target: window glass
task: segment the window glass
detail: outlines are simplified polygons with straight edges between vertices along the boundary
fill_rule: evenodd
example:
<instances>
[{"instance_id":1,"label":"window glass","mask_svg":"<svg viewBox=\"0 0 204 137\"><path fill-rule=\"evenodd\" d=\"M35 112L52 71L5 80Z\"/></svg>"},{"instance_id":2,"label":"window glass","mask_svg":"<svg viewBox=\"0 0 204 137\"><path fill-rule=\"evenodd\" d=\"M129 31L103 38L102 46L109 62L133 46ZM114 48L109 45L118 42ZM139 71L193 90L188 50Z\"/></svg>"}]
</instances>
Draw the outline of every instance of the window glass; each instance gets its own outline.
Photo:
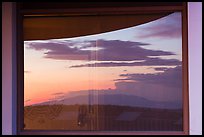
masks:
<instances>
[{"instance_id":1,"label":"window glass","mask_svg":"<svg viewBox=\"0 0 204 137\"><path fill-rule=\"evenodd\" d=\"M104 33L79 37L55 39L24 41L24 130L63 130L78 131L82 130L93 131L183 131L183 120L182 75L182 35L181 12L176 12L169 15L153 21L132 27Z\"/></svg>"}]
</instances>

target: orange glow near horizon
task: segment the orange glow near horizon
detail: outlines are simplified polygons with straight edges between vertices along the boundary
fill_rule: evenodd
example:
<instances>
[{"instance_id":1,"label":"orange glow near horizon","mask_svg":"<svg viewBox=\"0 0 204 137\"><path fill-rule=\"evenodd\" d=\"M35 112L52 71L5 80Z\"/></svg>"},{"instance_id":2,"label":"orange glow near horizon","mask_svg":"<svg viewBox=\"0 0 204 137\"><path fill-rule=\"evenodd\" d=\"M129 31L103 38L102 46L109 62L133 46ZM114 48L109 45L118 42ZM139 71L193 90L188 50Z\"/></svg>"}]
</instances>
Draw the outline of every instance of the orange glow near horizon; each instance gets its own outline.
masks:
<instances>
[{"instance_id":1,"label":"orange glow near horizon","mask_svg":"<svg viewBox=\"0 0 204 137\"><path fill-rule=\"evenodd\" d=\"M53 68L46 68L48 69L43 68L42 71L40 71L34 70L34 66L32 69L29 69L30 73L25 73L25 85L24 89L25 91L25 95L24 99L25 101L25 105L33 104L42 102L52 98L52 94L59 92L67 93L75 91L85 90L96 89L94 90L107 89L115 89L115 84L114 79L118 79L120 74L124 73L123 70L125 69L129 71L127 72L148 73L152 73L156 72L152 69L149 69L149 66L139 66L135 67L116 67L111 69L109 68L92 68L68 69L66 68L60 71L56 71L56 73L53 73ZM26 100L31 100L27 102L26 101ZM44 72L43 69L45 69L46 70ZM43 66L43 67L47 67L48 66ZM40 65L40 63L37 64Z\"/></svg>"}]
</instances>

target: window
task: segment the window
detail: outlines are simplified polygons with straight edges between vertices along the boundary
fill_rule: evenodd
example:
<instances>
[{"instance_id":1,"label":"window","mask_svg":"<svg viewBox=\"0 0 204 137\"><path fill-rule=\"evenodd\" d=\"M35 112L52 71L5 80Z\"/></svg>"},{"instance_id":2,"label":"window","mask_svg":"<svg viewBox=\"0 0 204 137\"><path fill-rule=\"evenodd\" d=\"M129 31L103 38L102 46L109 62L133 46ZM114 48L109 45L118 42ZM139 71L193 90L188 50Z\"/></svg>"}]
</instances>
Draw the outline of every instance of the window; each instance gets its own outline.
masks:
<instances>
[{"instance_id":1,"label":"window","mask_svg":"<svg viewBox=\"0 0 204 137\"><path fill-rule=\"evenodd\" d=\"M18 105L19 109L18 117L20 134L127 134L188 134L188 112L187 63L186 22L186 17L185 3L181 5L169 2L170 6L165 5L153 5L149 7L144 3L138 3L139 6L123 7L116 5L117 8L100 7L96 4L90 4L90 8L68 9L67 11L50 9L38 11L26 9L22 10L23 32L23 38L18 38L21 44L18 57L19 65Z\"/></svg>"}]
</instances>

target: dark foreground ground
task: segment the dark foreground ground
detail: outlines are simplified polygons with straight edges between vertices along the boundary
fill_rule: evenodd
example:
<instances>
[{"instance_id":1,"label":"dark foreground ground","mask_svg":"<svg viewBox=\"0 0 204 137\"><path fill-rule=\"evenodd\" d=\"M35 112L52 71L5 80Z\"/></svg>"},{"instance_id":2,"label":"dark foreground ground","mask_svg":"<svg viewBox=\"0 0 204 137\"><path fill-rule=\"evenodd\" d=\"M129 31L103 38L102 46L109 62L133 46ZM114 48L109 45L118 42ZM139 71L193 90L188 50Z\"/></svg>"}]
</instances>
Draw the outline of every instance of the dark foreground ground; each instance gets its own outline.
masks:
<instances>
[{"instance_id":1,"label":"dark foreground ground","mask_svg":"<svg viewBox=\"0 0 204 137\"><path fill-rule=\"evenodd\" d=\"M116 131L182 131L182 110L174 109L176 110L170 109L165 109L147 108L109 105L94 105L90 106L84 105L44 105L40 106L29 106L24 108L24 121L25 129L40 130L83 130Z\"/></svg>"}]
</instances>

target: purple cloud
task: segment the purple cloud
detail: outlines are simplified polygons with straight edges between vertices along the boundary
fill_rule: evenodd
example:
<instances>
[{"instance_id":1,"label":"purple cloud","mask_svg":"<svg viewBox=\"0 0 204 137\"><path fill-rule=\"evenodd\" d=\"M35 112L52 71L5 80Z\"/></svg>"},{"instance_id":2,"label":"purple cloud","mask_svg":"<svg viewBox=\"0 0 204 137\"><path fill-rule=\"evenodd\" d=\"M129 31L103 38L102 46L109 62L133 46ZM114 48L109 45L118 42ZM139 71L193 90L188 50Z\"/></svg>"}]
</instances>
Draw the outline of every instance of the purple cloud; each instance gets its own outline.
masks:
<instances>
[{"instance_id":1,"label":"purple cloud","mask_svg":"<svg viewBox=\"0 0 204 137\"><path fill-rule=\"evenodd\" d=\"M106 40L100 40L97 42L99 47L103 48L103 49L98 51L97 54L97 60L100 61L130 61L139 60L143 60L148 58L148 56L154 56L171 55L175 55L174 53L170 52L163 51L159 50L151 50L142 48L141 46L148 45L150 45L149 44L137 42L124 41L116 40L104 41Z\"/></svg>"},{"instance_id":2,"label":"purple cloud","mask_svg":"<svg viewBox=\"0 0 204 137\"><path fill-rule=\"evenodd\" d=\"M119 79L116 81L126 80L137 81L147 83L156 84L160 84L160 83L166 86L180 87L181 89L182 81L182 67L180 66L178 66L174 68L169 68L164 71L164 72L152 74L122 74L119 76L123 77L127 77L123 79Z\"/></svg>"},{"instance_id":3,"label":"purple cloud","mask_svg":"<svg viewBox=\"0 0 204 137\"><path fill-rule=\"evenodd\" d=\"M182 66L178 66L174 68L170 68L161 73L151 74L121 74L120 76L126 78L118 79L117 79L115 84L116 88L116 90L127 92L133 94L131 95L141 96L145 98L147 98L151 100L164 101L177 101L182 106L182 79Z\"/></svg>"},{"instance_id":4,"label":"purple cloud","mask_svg":"<svg viewBox=\"0 0 204 137\"><path fill-rule=\"evenodd\" d=\"M175 13L166 17L155 22L152 22L152 24L143 28L142 29L141 33L136 37L138 38L152 38L156 37L163 38L180 38L182 36L182 32L181 15L180 13Z\"/></svg>"},{"instance_id":5,"label":"purple cloud","mask_svg":"<svg viewBox=\"0 0 204 137\"><path fill-rule=\"evenodd\" d=\"M175 53L158 50L151 50L142 48L141 46L148 45L150 45L148 43L134 42L127 41L113 40L105 41L107 40L97 40L97 44L96 46L96 41L84 41L89 44L84 45L83 44L83 42L77 42L79 43L73 42L74 43L68 42L67 44L65 43L52 43L54 42L42 43L38 42L36 43L34 42L29 44L29 48L37 50L44 50L45 58L55 59L60 60L88 60L109 61L129 61L140 60L144 60L150 58L147 56L155 56L172 55L176 55L174 54ZM98 50L94 50L88 49L91 47L96 47L101 48ZM75 44L79 44L83 45L84 46L79 47L75 46Z\"/></svg>"},{"instance_id":6,"label":"purple cloud","mask_svg":"<svg viewBox=\"0 0 204 137\"><path fill-rule=\"evenodd\" d=\"M79 50L77 47L73 47L73 44L71 43L66 43L68 44L62 43L55 43L51 42L45 43L35 42L31 42L33 43L30 43L28 48L30 49L41 50L45 50L44 54L45 54L44 58L48 58L60 60L89 60L90 58L90 51Z\"/></svg>"}]
</instances>

